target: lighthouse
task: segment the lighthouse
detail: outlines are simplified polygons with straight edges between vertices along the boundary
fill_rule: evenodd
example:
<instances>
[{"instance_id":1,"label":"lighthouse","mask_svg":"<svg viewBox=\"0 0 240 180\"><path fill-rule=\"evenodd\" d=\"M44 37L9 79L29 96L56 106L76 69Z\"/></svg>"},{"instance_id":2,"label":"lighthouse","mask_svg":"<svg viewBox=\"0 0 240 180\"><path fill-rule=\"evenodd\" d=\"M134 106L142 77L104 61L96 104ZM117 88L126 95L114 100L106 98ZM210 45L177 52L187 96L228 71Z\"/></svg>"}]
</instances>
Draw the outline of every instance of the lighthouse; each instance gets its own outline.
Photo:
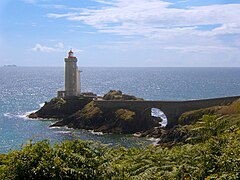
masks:
<instances>
[{"instance_id":1,"label":"lighthouse","mask_svg":"<svg viewBox=\"0 0 240 180\"><path fill-rule=\"evenodd\" d=\"M74 55L73 51L71 49L68 53L68 57L67 57L64 59L65 63L65 79L64 84L65 90L63 91L58 91L58 97L62 97L79 96L80 94L80 72L78 69L77 63L77 59Z\"/></svg>"}]
</instances>

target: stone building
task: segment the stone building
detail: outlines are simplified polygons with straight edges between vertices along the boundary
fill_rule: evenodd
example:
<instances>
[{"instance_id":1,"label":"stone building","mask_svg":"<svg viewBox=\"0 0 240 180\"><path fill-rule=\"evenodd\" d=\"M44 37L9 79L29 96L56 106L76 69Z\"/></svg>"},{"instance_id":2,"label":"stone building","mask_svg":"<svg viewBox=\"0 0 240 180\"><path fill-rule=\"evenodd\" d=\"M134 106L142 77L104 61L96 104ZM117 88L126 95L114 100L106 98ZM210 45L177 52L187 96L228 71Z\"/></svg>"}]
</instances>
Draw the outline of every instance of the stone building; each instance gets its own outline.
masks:
<instances>
[{"instance_id":1,"label":"stone building","mask_svg":"<svg viewBox=\"0 0 240 180\"><path fill-rule=\"evenodd\" d=\"M65 63L65 87L64 91L58 91L58 97L66 97L75 96L79 96L81 92L80 91L80 72L78 69L77 63L77 59L74 55L71 49L68 53L68 57L64 59Z\"/></svg>"}]
</instances>

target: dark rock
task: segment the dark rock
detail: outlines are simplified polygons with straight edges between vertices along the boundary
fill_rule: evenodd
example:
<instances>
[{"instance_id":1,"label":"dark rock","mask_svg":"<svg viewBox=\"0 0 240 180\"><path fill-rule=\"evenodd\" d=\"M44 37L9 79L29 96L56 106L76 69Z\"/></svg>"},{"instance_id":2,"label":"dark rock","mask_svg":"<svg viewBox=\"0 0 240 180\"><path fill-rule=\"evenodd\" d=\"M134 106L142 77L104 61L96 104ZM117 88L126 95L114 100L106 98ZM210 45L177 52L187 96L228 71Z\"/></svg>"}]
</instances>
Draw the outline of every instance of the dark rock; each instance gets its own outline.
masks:
<instances>
[{"instance_id":1,"label":"dark rock","mask_svg":"<svg viewBox=\"0 0 240 180\"><path fill-rule=\"evenodd\" d=\"M161 135L160 140L158 143L159 144L166 144L170 143L170 144L174 142L174 143L179 142L184 142L188 137L189 136L188 131L185 127L180 125L177 125L172 128L167 130Z\"/></svg>"},{"instance_id":2,"label":"dark rock","mask_svg":"<svg viewBox=\"0 0 240 180\"><path fill-rule=\"evenodd\" d=\"M160 138L164 131L163 129L159 127L155 127L152 132L151 135L151 137L156 138Z\"/></svg>"},{"instance_id":3,"label":"dark rock","mask_svg":"<svg viewBox=\"0 0 240 180\"><path fill-rule=\"evenodd\" d=\"M121 93L123 92L119 90L110 90L108 93L103 96L103 100L143 100L142 98L138 98L134 96Z\"/></svg>"},{"instance_id":4,"label":"dark rock","mask_svg":"<svg viewBox=\"0 0 240 180\"><path fill-rule=\"evenodd\" d=\"M104 110L94 104L93 97L94 94L88 93L80 97L54 98L50 102L46 102L42 108L36 112L29 115L28 117L33 118L45 118L49 119L52 118L61 120L50 126L66 126L71 128L80 129L84 129L104 132L107 133L133 133L147 130L152 128L159 124L159 122L150 117L143 117L139 112L135 112L131 110L127 109L115 109L109 108ZM103 99L108 100L140 100L134 96L127 95L122 93L121 91L112 90L104 95ZM154 134L157 136L157 133Z\"/></svg>"},{"instance_id":5,"label":"dark rock","mask_svg":"<svg viewBox=\"0 0 240 180\"><path fill-rule=\"evenodd\" d=\"M116 110L110 109L106 111L103 111L92 102L88 103L83 109L78 111L74 114L52 125L53 126L67 126L72 128L85 129L90 129L96 131L100 131L106 133L133 133L146 130L149 128L153 128L154 122L148 120L142 119L141 121L141 117L135 112L125 109L118 109Z\"/></svg>"},{"instance_id":6,"label":"dark rock","mask_svg":"<svg viewBox=\"0 0 240 180\"><path fill-rule=\"evenodd\" d=\"M35 119L39 118L38 117L36 113L32 113L28 115L28 118Z\"/></svg>"},{"instance_id":7,"label":"dark rock","mask_svg":"<svg viewBox=\"0 0 240 180\"><path fill-rule=\"evenodd\" d=\"M84 92L80 94L84 95L82 96L89 97L97 97L97 95L92 92Z\"/></svg>"},{"instance_id":8,"label":"dark rock","mask_svg":"<svg viewBox=\"0 0 240 180\"><path fill-rule=\"evenodd\" d=\"M218 111L221 107L222 106L215 106L213 107L207 108L196 110L191 111L184 113L180 116L178 120L178 124L182 125L186 125L189 124L194 123L200 119L203 115L209 115L213 114Z\"/></svg>"},{"instance_id":9,"label":"dark rock","mask_svg":"<svg viewBox=\"0 0 240 180\"><path fill-rule=\"evenodd\" d=\"M44 106L39 110L27 116L30 118L44 118L48 119L52 118L59 119L67 117L71 115L80 109L81 109L93 99L90 98L76 97L73 97L65 99L61 98L54 98L49 102L45 102Z\"/></svg>"},{"instance_id":10,"label":"dark rock","mask_svg":"<svg viewBox=\"0 0 240 180\"><path fill-rule=\"evenodd\" d=\"M208 115L219 114L223 115L238 114L240 113L240 99L237 100L227 105L221 106L215 106L207 108L199 109L200 110L195 110L183 113L179 118L177 123L183 125L192 124L198 121L204 115Z\"/></svg>"},{"instance_id":11,"label":"dark rock","mask_svg":"<svg viewBox=\"0 0 240 180\"><path fill-rule=\"evenodd\" d=\"M117 100L121 99L122 93L122 91L118 90L110 90L108 93L103 96L103 99L106 100L114 100L119 99Z\"/></svg>"}]
</instances>

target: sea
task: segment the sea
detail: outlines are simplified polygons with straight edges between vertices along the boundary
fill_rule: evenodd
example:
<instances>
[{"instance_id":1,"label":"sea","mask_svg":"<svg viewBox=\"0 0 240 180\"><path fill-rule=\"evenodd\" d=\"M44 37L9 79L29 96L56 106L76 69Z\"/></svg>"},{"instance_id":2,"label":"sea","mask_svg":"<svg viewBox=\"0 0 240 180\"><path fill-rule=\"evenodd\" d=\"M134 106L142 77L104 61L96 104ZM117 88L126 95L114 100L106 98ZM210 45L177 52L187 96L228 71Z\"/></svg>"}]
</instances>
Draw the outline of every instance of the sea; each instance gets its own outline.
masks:
<instances>
[{"instance_id":1,"label":"sea","mask_svg":"<svg viewBox=\"0 0 240 180\"><path fill-rule=\"evenodd\" d=\"M119 145L127 147L137 147L153 143L152 139L144 138L139 138L133 135L113 134L106 134L83 130L75 130L64 127L58 128L48 128L55 121L51 120L32 120L27 118L26 115L37 110L47 101L56 96L56 92L64 87L64 67L0 67L0 153L6 153L13 150L19 149L26 143L30 141L37 141L47 139L53 144L68 140L78 139L96 141L112 146ZM120 90L124 93L137 96L149 100L183 100L212 98L230 96L240 96L240 68L161 68L157 67L147 68L107 68L83 67L81 70L81 88L82 92L93 92L99 95L103 95L110 90Z\"/></svg>"}]
</instances>

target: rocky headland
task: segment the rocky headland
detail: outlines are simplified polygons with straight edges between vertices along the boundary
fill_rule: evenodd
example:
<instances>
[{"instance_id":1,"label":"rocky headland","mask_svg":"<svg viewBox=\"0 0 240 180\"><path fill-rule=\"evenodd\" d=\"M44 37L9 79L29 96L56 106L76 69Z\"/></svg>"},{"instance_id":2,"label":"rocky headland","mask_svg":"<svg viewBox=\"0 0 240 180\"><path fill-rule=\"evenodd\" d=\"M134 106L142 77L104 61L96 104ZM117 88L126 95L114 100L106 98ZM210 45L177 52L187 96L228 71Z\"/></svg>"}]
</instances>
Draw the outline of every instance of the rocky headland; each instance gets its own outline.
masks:
<instances>
[{"instance_id":1,"label":"rocky headland","mask_svg":"<svg viewBox=\"0 0 240 180\"><path fill-rule=\"evenodd\" d=\"M124 94L120 91L112 90L106 94L102 97L98 97L93 94L85 94L80 97L58 98L54 98L49 102L45 102L45 105L39 110L33 113L28 116L29 118L38 119L55 119L59 121L50 126L66 126L70 128L81 129L93 130L97 132L112 133L134 133L149 130L160 124L156 120L152 120L146 119L140 122L139 123L140 116L138 112L135 112L128 109L111 109L105 110L95 105L93 100L97 98L105 100L135 100L133 101L143 100L142 98L138 98L134 96Z\"/></svg>"},{"instance_id":2,"label":"rocky headland","mask_svg":"<svg viewBox=\"0 0 240 180\"><path fill-rule=\"evenodd\" d=\"M52 125L52 127L65 126L70 128L92 130L97 132L110 133L136 133L140 137L151 137L159 139L158 144L162 146L170 147L180 143L185 143L191 139L194 134L193 129L198 128L200 124L204 124L204 116L214 117L215 119L221 117L228 118L228 116L232 116L240 114L240 99L230 104L222 106L217 106L191 111L182 114L178 120L178 124L170 128L161 127L159 124L162 118L142 118L139 113L128 109L103 109L95 104L94 100L128 100L141 101L144 99L124 94L120 91L112 90L102 97L97 97L95 94L87 93L80 97L58 98L54 98L49 102L45 102L45 105L39 110L29 115L28 118L39 119L54 119L58 121Z\"/></svg>"}]
</instances>

